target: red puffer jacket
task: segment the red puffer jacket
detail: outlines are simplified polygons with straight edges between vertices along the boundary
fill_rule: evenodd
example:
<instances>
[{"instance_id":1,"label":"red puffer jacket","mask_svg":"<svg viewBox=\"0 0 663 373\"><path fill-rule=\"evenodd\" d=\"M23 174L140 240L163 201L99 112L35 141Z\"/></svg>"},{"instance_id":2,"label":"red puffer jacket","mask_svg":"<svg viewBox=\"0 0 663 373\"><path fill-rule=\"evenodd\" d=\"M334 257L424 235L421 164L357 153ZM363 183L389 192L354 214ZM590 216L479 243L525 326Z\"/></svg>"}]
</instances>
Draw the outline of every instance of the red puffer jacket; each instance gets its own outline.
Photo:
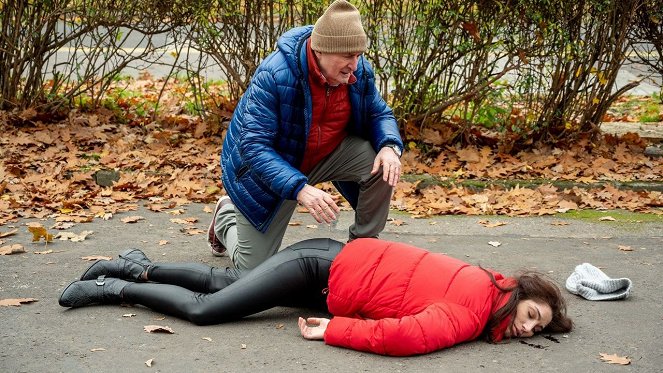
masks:
<instances>
[{"instance_id":1,"label":"red puffer jacket","mask_svg":"<svg viewBox=\"0 0 663 373\"><path fill-rule=\"evenodd\" d=\"M401 356L427 353L477 338L482 332L490 316L507 302L510 293L503 293L492 284L488 275L480 268L441 254L432 253L406 244L372 239L356 239L345 246L332 264L329 281L328 308L334 316L327 327L324 338L326 344L386 355ZM492 272L500 286L508 287L514 283L513 278L504 278L500 273ZM500 326L500 332L495 337L500 340L507 323L506 319Z\"/></svg>"}]
</instances>

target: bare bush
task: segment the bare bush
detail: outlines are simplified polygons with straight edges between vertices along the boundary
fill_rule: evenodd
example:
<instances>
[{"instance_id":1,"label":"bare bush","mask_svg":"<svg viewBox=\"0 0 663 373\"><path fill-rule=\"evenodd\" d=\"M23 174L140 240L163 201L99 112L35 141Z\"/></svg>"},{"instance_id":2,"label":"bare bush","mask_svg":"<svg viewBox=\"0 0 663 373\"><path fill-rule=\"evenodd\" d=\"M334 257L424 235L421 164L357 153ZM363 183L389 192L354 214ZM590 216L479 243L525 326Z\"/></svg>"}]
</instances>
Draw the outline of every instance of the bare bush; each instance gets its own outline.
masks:
<instances>
[{"instance_id":1,"label":"bare bush","mask_svg":"<svg viewBox=\"0 0 663 373\"><path fill-rule=\"evenodd\" d=\"M151 2L133 2L81 0L57 0L46 2L32 2L17 0L6 0L0 13L0 109L23 109L29 107L44 109L55 108L85 94L96 104L107 86L133 61L151 62L159 58L159 53L164 53L163 45L155 45L152 39L154 35L166 33L173 30L175 24L163 21L186 18L180 13L173 14L170 10ZM132 48L126 48L127 40L132 39Z\"/></svg>"},{"instance_id":2,"label":"bare bush","mask_svg":"<svg viewBox=\"0 0 663 373\"><path fill-rule=\"evenodd\" d=\"M659 78L663 77L663 3L657 0L643 0L636 9L636 16L633 25L630 29L630 37L631 47L634 54L630 60L636 63L640 63L649 67L651 72L658 74ZM663 102L663 85L659 95L662 104Z\"/></svg>"}]
</instances>

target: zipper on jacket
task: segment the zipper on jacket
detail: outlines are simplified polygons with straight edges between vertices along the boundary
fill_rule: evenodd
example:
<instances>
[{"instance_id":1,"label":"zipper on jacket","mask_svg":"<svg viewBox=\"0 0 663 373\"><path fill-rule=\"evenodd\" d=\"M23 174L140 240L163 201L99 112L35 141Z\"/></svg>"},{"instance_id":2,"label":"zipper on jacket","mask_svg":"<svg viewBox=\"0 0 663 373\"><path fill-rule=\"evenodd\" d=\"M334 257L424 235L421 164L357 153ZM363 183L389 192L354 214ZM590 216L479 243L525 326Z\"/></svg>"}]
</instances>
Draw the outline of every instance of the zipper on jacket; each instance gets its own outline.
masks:
<instances>
[{"instance_id":1,"label":"zipper on jacket","mask_svg":"<svg viewBox=\"0 0 663 373\"><path fill-rule=\"evenodd\" d=\"M328 117L327 110L329 106L329 101L333 88L328 85L324 88L326 89L325 93L325 97L324 106L322 112L322 116L320 119L320 123L317 123L317 148L319 149L321 145L322 131L321 127L321 123L322 123L326 122Z\"/></svg>"},{"instance_id":2,"label":"zipper on jacket","mask_svg":"<svg viewBox=\"0 0 663 373\"><path fill-rule=\"evenodd\" d=\"M244 176L249 169L249 166L245 164L246 165L241 166L237 173L236 172L235 180L238 181L243 176Z\"/></svg>"}]
</instances>

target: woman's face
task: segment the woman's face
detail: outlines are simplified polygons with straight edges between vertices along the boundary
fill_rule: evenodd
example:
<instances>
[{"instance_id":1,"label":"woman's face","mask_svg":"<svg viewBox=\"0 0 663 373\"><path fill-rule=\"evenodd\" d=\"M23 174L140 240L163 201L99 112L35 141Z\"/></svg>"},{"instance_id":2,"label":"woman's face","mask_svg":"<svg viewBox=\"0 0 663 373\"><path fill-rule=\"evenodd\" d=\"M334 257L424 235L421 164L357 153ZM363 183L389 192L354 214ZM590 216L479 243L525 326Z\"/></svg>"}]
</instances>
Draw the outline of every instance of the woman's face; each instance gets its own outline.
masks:
<instances>
[{"instance_id":1,"label":"woman's face","mask_svg":"<svg viewBox=\"0 0 663 373\"><path fill-rule=\"evenodd\" d=\"M544 329L552 320L552 308L546 303L539 302L532 300L523 300L518 303L515 316L511 324L505 331L505 337L518 338L530 337Z\"/></svg>"}]
</instances>

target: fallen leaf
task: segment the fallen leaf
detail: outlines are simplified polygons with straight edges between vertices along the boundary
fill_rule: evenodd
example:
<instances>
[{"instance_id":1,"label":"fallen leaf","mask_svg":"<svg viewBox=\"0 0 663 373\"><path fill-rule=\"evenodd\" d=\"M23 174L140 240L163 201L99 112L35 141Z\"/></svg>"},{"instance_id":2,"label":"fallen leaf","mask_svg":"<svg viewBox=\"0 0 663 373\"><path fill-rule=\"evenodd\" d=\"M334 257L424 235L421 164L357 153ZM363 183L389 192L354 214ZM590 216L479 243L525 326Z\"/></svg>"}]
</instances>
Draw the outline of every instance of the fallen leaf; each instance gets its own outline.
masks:
<instances>
[{"instance_id":1,"label":"fallen leaf","mask_svg":"<svg viewBox=\"0 0 663 373\"><path fill-rule=\"evenodd\" d=\"M247 345L245 344L241 344L241 349L246 349L247 347Z\"/></svg>"},{"instance_id":2,"label":"fallen leaf","mask_svg":"<svg viewBox=\"0 0 663 373\"><path fill-rule=\"evenodd\" d=\"M48 233L46 229L42 226L38 226L32 225L34 226L29 226L28 229L33 235L32 243L33 242L38 242L43 238L46 243L54 241L53 240L53 235Z\"/></svg>"},{"instance_id":3,"label":"fallen leaf","mask_svg":"<svg viewBox=\"0 0 663 373\"><path fill-rule=\"evenodd\" d=\"M212 342L212 338L208 337L202 337L202 339L207 341Z\"/></svg>"},{"instance_id":4,"label":"fallen leaf","mask_svg":"<svg viewBox=\"0 0 663 373\"><path fill-rule=\"evenodd\" d=\"M61 215L55 218L56 222L68 222L83 223L92 222L93 218L93 216L79 216L65 215Z\"/></svg>"},{"instance_id":5,"label":"fallen leaf","mask_svg":"<svg viewBox=\"0 0 663 373\"><path fill-rule=\"evenodd\" d=\"M315 229L319 228L318 227L318 225L312 224L308 225L306 225L306 228Z\"/></svg>"},{"instance_id":6,"label":"fallen leaf","mask_svg":"<svg viewBox=\"0 0 663 373\"><path fill-rule=\"evenodd\" d=\"M169 243L168 242L167 240L160 240L158 243L159 246L163 246Z\"/></svg>"},{"instance_id":7,"label":"fallen leaf","mask_svg":"<svg viewBox=\"0 0 663 373\"><path fill-rule=\"evenodd\" d=\"M10 236L16 234L18 230L16 229L6 232L0 232L0 238L2 238Z\"/></svg>"},{"instance_id":8,"label":"fallen leaf","mask_svg":"<svg viewBox=\"0 0 663 373\"><path fill-rule=\"evenodd\" d=\"M98 255L94 255L90 256L86 256L80 258L88 261L105 260L109 261L113 259L110 257Z\"/></svg>"},{"instance_id":9,"label":"fallen leaf","mask_svg":"<svg viewBox=\"0 0 663 373\"><path fill-rule=\"evenodd\" d=\"M620 251L634 251L634 249L633 248L629 246L619 245L618 248Z\"/></svg>"},{"instance_id":10,"label":"fallen leaf","mask_svg":"<svg viewBox=\"0 0 663 373\"><path fill-rule=\"evenodd\" d=\"M76 223L68 222L58 222L52 226L51 229L64 230L69 229L76 225Z\"/></svg>"},{"instance_id":11,"label":"fallen leaf","mask_svg":"<svg viewBox=\"0 0 663 373\"><path fill-rule=\"evenodd\" d=\"M107 349L104 348L94 348L89 351L94 352L104 351Z\"/></svg>"},{"instance_id":12,"label":"fallen leaf","mask_svg":"<svg viewBox=\"0 0 663 373\"><path fill-rule=\"evenodd\" d=\"M51 249L43 251L37 251L33 253L35 254L49 254L53 253L53 250Z\"/></svg>"},{"instance_id":13,"label":"fallen leaf","mask_svg":"<svg viewBox=\"0 0 663 373\"><path fill-rule=\"evenodd\" d=\"M154 358L150 359L146 361L145 362L145 363L147 367L151 367L153 363L154 359L152 359Z\"/></svg>"},{"instance_id":14,"label":"fallen leaf","mask_svg":"<svg viewBox=\"0 0 663 373\"><path fill-rule=\"evenodd\" d=\"M145 218L141 216L130 216L122 219L121 220L122 222L127 223L135 223L141 220L144 220Z\"/></svg>"},{"instance_id":15,"label":"fallen leaf","mask_svg":"<svg viewBox=\"0 0 663 373\"><path fill-rule=\"evenodd\" d=\"M616 219L610 216L606 216L599 218L599 221L616 221Z\"/></svg>"},{"instance_id":16,"label":"fallen leaf","mask_svg":"<svg viewBox=\"0 0 663 373\"><path fill-rule=\"evenodd\" d=\"M144 330L149 333L160 333L173 334L175 333L171 328L167 326L151 325L146 325L145 327L144 325Z\"/></svg>"},{"instance_id":17,"label":"fallen leaf","mask_svg":"<svg viewBox=\"0 0 663 373\"><path fill-rule=\"evenodd\" d=\"M15 299L4 299L0 300L0 306L8 307L9 306L14 306L19 307L24 303L30 303L38 301L38 299L32 298L17 298Z\"/></svg>"},{"instance_id":18,"label":"fallen leaf","mask_svg":"<svg viewBox=\"0 0 663 373\"><path fill-rule=\"evenodd\" d=\"M200 234L207 233L207 232L197 228L187 228L186 230L186 234L189 235L198 235Z\"/></svg>"},{"instance_id":19,"label":"fallen leaf","mask_svg":"<svg viewBox=\"0 0 663 373\"><path fill-rule=\"evenodd\" d=\"M172 222L178 224L190 225L195 223L196 221L197 223L197 219L193 218L180 219L178 218L174 218L169 220Z\"/></svg>"},{"instance_id":20,"label":"fallen leaf","mask_svg":"<svg viewBox=\"0 0 663 373\"><path fill-rule=\"evenodd\" d=\"M284 328L284 324L281 323L276 325L276 329L282 329Z\"/></svg>"},{"instance_id":21,"label":"fallen leaf","mask_svg":"<svg viewBox=\"0 0 663 373\"><path fill-rule=\"evenodd\" d=\"M203 207L203 211L207 213L211 213L215 210L211 207L206 205L206 206Z\"/></svg>"},{"instance_id":22,"label":"fallen leaf","mask_svg":"<svg viewBox=\"0 0 663 373\"><path fill-rule=\"evenodd\" d=\"M93 233L93 231L83 231L79 234L76 234L72 232L61 232L57 234L54 238L59 238L57 239L65 241L68 240L74 242L80 242L85 240L89 235Z\"/></svg>"},{"instance_id":23,"label":"fallen leaf","mask_svg":"<svg viewBox=\"0 0 663 373\"><path fill-rule=\"evenodd\" d=\"M600 359L605 362L611 364L625 365L629 365L631 363L631 359L626 356L621 357L616 354L612 354L600 353Z\"/></svg>"},{"instance_id":24,"label":"fallen leaf","mask_svg":"<svg viewBox=\"0 0 663 373\"><path fill-rule=\"evenodd\" d=\"M404 221L396 219L393 220L389 223L396 226L401 226L407 223L404 222Z\"/></svg>"},{"instance_id":25,"label":"fallen leaf","mask_svg":"<svg viewBox=\"0 0 663 373\"><path fill-rule=\"evenodd\" d=\"M137 314L130 313L128 314L123 314L122 317L130 318L131 317L135 317L136 315Z\"/></svg>"},{"instance_id":26,"label":"fallen leaf","mask_svg":"<svg viewBox=\"0 0 663 373\"><path fill-rule=\"evenodd\" d=\"M22 245L18 244L14 244L9 246L0 247L0 255L10 255L14 254L25 253L26 251L24 247Z\"/></svg>"},{"instance_id":27,"label":"fallen leaf","mask_svg":"<svg viewBox=\"0 0 663 373\"><path fill-rule=\"evenodd\" d=\"M555 221L550 224L552 225L559 226L563 226L570 225L570 223L561 221Z\"/></svg>"},{"instance_id":28,"label":"fallen leaf","mask_svg":"<svg viewBox=\"0 0 663 373\"><path fill-rule=\"evenodd\" d=\"M478 223L488 228L492 228L506 225L508 224L505 222L499 222L491 223L487 220L478 221L480 222Z\"/></svg>"},{"instance_id":29,"label":"fallen leaf","mask_svg":"<svg viewBox=\"0 0 663 373\"><path fill-rule=\"evenodd\" d=\"M164 316L160 317L155 317L154 320L161 321L166 319L166 317Z\"/></svg>"},{"instance_id":30,"label":"fallen leaf","mask_svg":"<svg viewBox=\"0 0 663 373\"><path fill-rule=\"evenodd\" d=\"M287 224L290 226L301 226L303 223L300 221L291 221Z\"/></svg>"},{"instance_id":31,"label":"fallen leaf","mask_svg":"<svg viewBox=\"0 0 663 373\"><path fill-rule=\"evenodd\" d=\"M501 243L496 241L489 241L488 244L492 246L497 247L501 246Z\"/></svg>"}]
</instances>

